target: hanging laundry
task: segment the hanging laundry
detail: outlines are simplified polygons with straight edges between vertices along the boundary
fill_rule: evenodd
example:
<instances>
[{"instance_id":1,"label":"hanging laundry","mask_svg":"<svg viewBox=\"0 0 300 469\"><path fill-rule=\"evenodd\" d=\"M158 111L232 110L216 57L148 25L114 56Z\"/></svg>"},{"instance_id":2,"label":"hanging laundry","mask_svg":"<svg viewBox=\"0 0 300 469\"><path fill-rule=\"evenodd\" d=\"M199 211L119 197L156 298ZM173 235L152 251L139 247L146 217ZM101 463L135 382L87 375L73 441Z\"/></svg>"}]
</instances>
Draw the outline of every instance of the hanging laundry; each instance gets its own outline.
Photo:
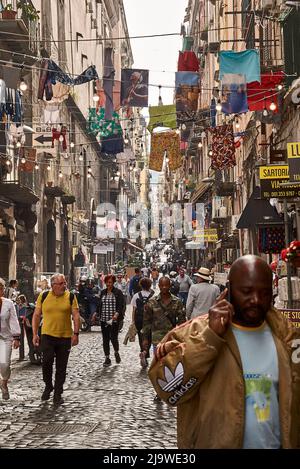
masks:
<instances>
[{"instance_id":1,"label":"hanging laundry","mask_svg":"<svg viewBox=\"0 0 300 469\"><path fill-rule=\"evenodd\" d=\"M257 82L248 83L247 88L248 105L250 111L262 111L265 109L269 110L270 105L273 101L276 105L276 109L275 112L278 112L279 105L278 96L278 85L282 84L284 80L284 73L281 71L270 74L261 74L261 83Z\"/></svg>"},{"instance_id":2,"label":"hanging laundry","mask_svg":"<svg viewBox=\"0 0 300 469\"><path fill-rule=\"evenodd\" d=\"M217 169L221 170L232 167L236 165L235 154L235 150L233 128L232 124L227 124L208 129L212 134L212 150L213 151L211 168L216 170Z\"/></svg>"},{"instance_id":3,"label":"hanging laundry","mask_svg":"<svg viewBox=\"0 0 300 469\"><path fill-rule=\"evenodd\" d=\"M176 111L179 113L189 111L197 111L198 106L199 88L199 74L191 72L176 72L176 79L175 83L176 89Z\"/></svg>"},{"instance_id":4,"label":"hanging laundry","mask_svg":"<svg viewBox=\"0 0 300 469\"><path fill-rule=\"evenodd\" d=\"M178 65L178 71L184 71L199 72L199 61L196 55L193 51L187 51L181 52L180 50L179 54Z\"/></svg>"},{"instance_id":5,"label":"hanging laundry","mask_svg":"<svg viewBox=\"0 0 300 469\"><path fill-rule=\"evenodd\" d=\"M117 136L110 136L108 137L103 137L101 141L102 149L102 153L105 153L115 155L124 151L124 144L123 137Z\"/></svg>"},{"instance_id":6,"label":"hanging laundry","mask_svg":"<svg viewBox=\"0 0 300 469\"><path fill-rule=\"evenodd\" d=\"M7 143L9 145L16 146L17 142L24 146L26 139L23 126L17 126L17 125L13 123L9 125L7 125L7 133L6 131Z\"/></svg>"},{"instance_id":7,"label":"hanging laundry","mask_svg":"<svg viewBox=\"0 0 300 469\"><path fill-rule=\"evenodd\" d=\"M123 69L121 77L121 106L140 107L148 107L148 98L149 76L149 71L140 69Z\"/></svg>"},{"instance_id":8,"label":"hanging laundry","mask_svg":"<svg viewBox=\"0 0 300 469\"><path fill-rule=\"evenodd\" d=\"M38 92L38 99L43 99L44 93L45 92L47 101L51 101L53 97L53 92L52 85L54 85L58 82L68 86L75 86L90 82L90 81L99 79L95 66L93 65L89 67L83 72L75 78L70 76L64 72L62 70L53 60L45 59L41 61L40 67L41 69Z\"/></svg>"},{"instance_id":9,"label":"hanging laundry","mask_svg":"<svg viewBox=\"0 0 300 469\"><path fill-rule=\"evenodd\" d=\"M23 121L23 109L22 96L22 92L19 90L14 90L15 96L15 105L14 109L13 122L16 123L21 124Z\"/></svg>"},{"instance_id":10,"label":"hanging laundry","mask_svg":"<svg viewBox=\"0 0 300 469\"><path fill-rule=\"evenodd\" d=\"M176 106L173 104L169 105L157 106L150 106L149 109L150 121L148 127L149 132L152 132L154 128L159 127L165 127L173 129L177 128L176 115Z\"/></svg>"},{"instance_id":11,"label":"hanging laundry","mask_svg":"<svg viewBox=\"0 0 300 469\"><path fill-rule=\"evenodd\" d=\"M60 119L60 110L58 105L56 104L51 104L45 103L42 122L45 124L55 124L59 123Z\"/></svg>"},{"instance_id":12,"label":"hanging laundry","mask_svg":"<svg viewBox=\"0 0 300 469\"><path fill-rule=\"evenodd\" d=\"M214 97L211 101L210 112L210 126L214 128L215 126L216 128L216 117L217 113L216 108L216 101Z\"/></svg>"},{"instance_id":13,"label":"hanging laundry","mask_svg":"<svg viewBox=\"0 0 300 469\"><path fill-rule=\"evenodd\" d=\"M105 119L105 109L101 107L98 111L94 108L89 108L89 115L88 119L89 123L88 127L89 131L95 135L98 141L100 141L102 137L117 136L115 135L122 136L123 132L120 122L120 118L118 113L114 112L111 120L109 121Z\"/></svg>"},{"instance_id":14,"label":"hanging laundry","mask_svg":"<svg viewBox=\"0 0 300 469\"><path fill-rule=\"evenodd\" d=\"M114 109L113 102L113 92L115 72L113 61L113 48L105 48L104 62L103 85L106 100L105 103L105 119L110 120L112 119Z\"/></svg>"},{"instance_id":15,"label":"hanging laundry","mask_svg":"<svg viewBox=\"0 0 300 469\"><path fill-rule=\"evenodd\" d=\"M174 171L179 168L182 164L182 159L180 151L180 135L173 131L170 132L152 133L151 138L151 150L149 164L149 169L156 171L160 171L162 170L165 152L166 152L169 159L169 170Z\"/></svg>"},{"instance_id":16,"label":"hanging laundry","mask_svg":"<svg viewBox=\"0 0 300 469\"><path fill-rule=\"evenodd\" d=\"M272 227L263 227L259 228L259 252L267 254L279 254L285 247L285 231L284 226Z\"/></svg>"},{"instance_id":17,"label":"hanging laundry","mask_svg":"<svg viewBox=\"0 0 300 469\"><path fill-rule=\"evenodd\" d=\"M191 51L194 44L194 38L191 36L185 36L183 39L183 45L182 50L185 51Z\"/></svg>"},{"instance_id":18,"label":"hanging laundry","mask_svg":"<svg viewBox=\"0 0 300 469\"><path fill-rule=\"evenodd\" d=\"M222 112L227 115L232 114L237 114L244 113L248 111L247 95L247 88L246 79L245 75L237 74L224 74L222 81Z\"/></svg>"},{"instance_id":19,"label":"hanging laundry","mask_svg":"<svg viewBox=\"0 0 300 469\"><path fill-rule=\"evenodd\" d=\"M245 75L247 84L257 80L259 83L261 78L260 73L260 60L259 51L254 49L251 49L240 52L230 51L219 51L220 71L220 78L222 81L224 74L241 74Z\"/></svg>"},{"instance_id":20,"label":"hanging laundry","mask_svg":"<svg viewBox=\"0 0 300 469\"><path fill-rule=\"evenodd\" d=\"M67 129L65 126L61 126L61 128L59 131L57 128L53 128L52 131L52 148L54 148L54 145L55 141L60 141L60 137L63 137L62 146L63 150L66 151L67 149L67 140L66 142Z\"/></svg>"},{"instance_id":21,"label":"hanging laundry","mask_svg":"<svg viewBox=\"0 0 300 469\"><path fill-rule=\"evenodd\" d=\"M36 156L37 152L36 149L26 149L22 148L19 157L20 160L23 156L26 160L27 161L24 163L20 163L20 169L25 172L33 172L35 166L36 160Z\"/></svg>"},{"instance_id":22,"label":"hanging laundry","mask_svg":"<svg viewBox=\"0 0 300 469\"><path fill-rule=\"evenodd\" d=\"M56 104L60 104L67 99L68 99L70 91L70 86L64 84L57 82L59 83L53 84L52 85L52 93L53 95L51 101L46 101L51 105Z\"/></svg>"}]
</instances>

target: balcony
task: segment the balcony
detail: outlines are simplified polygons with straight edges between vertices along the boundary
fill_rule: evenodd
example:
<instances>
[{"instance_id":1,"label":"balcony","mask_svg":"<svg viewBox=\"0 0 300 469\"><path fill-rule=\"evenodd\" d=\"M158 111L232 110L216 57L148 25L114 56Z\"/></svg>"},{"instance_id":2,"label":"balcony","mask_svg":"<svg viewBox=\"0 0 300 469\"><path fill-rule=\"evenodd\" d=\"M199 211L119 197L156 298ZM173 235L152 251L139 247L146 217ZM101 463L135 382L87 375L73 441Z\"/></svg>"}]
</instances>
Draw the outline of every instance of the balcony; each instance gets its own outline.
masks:
<instances>
[{"instance_id":1,"label":"balcony","mask_svg":"<svg viewBox=\"0 0 300 469\"><path fill-rule=\"evenodd\" d=\"M32 191L32 189L24 185L23 185L16 181L12 181L6 182L2 181L0 184L0 196L3 196L8 199L17 204L26 205L31 205L36 204L39 200L38 196Z\"/></svg>"},{"instance_id":2,"label":"balcony","mask_svg":"<svg viewBox=\"0 0 300 469\"><path fill-rule=\"evenodd\" d=\"M12 1L13 8L17 13L15 19L5 19L0 14L0 40L1 48L10 52L1 52L1 59L9 61L11 58L11 53L15 53L14 62L20 62L29 65L33 65L37 60L32 56L36 56L39 50L40 32L40 27L37 14L37 20L30 20L22 10L16 8L16 3ZM23 54L24 56L20 55L18 54Z\"/></svg>"}]
</instances>

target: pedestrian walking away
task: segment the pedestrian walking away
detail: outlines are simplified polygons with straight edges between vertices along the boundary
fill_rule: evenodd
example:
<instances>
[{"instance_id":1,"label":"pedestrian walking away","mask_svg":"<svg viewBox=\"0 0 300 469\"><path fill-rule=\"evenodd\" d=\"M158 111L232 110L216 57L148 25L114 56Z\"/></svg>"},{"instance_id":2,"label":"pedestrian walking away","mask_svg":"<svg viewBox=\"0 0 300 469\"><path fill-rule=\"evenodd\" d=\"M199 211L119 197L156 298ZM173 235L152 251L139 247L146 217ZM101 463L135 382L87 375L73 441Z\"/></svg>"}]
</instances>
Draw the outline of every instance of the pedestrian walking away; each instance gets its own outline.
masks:
<instances>
[{"instance_id":1,"label":"pedestrian walking away","mask_svg":"<svg viewBox=\"0 0 300 469\"><path fill-rule=\"evenodd\" d=\"M156 356L148 373L158 395L171 406L177 406L177 429L178 447L188 449L212 448L221 449L264 449L299 448L300 438L299 413L300 403L300 365L297 360L293 360L294 339L299 340L300 332L278 311L272 305L272 272L267 263L259 257L247 255L234 262L229 273L229 286L220 296L210 309L207 317L200 316L177 328L168 333L157 347Z\"/></svg>"},{"instance_id":2,"label":"pedestrian walking away","mask_svg":"<svg viewBox=\"0 0 300 469\"><path fill-rule=\"evenodd\" d=\"M145 305L154 294L154 290L151 290L152 283L149 278L144 278L140 280L140 285L142 290L134 295L131 302L132 308L132 322L135 326L138 335L140 350L140 357L142 369L148 366L147 360L149 357L149 348L146 355L143 352L143 336L142 332L143 326Z\"/></svg>"},{"instance_id":3,"label":"pedestrian walking away","mask_svg":"<svg viewBox=\"0 0 300 469\"><path fill-rule=\"evenodd\" d=\"M93 321L97 316L100 320L102 333L105 360L102 366L107 367L111 365L110 352L110 342L112 343L115 355L115 359L117 364L121 363L121 358L119 352L119 343L118 339L119 329L119 324L124 318L124 313L126 305L124 296L121 290L114 287L117 278L113 275L107 275L105 278L105 282L106 288L101 291L99 305L97 312L94 314Z\"/></svg>"},{"instance_id":4,"label":"pedestrian walking away","mask_svg":"<svg viewBox=\"0 0 300 469\"><path fill-rule=\"evenodd\" d=\"M146 357L151 343L152 343L154 353L157 345L167 333L178 325L185 322L185 309L182 301L170 293L171 283L169 277L162 277L159 282L160 293L149 300L145 306L144 311L143 330L142 328L143 338L143 352ZM159 400L157 395L154 400Z\"/></svg>"},{"instance_id":5,"label":"pedestrian walking away","mask_svg":"<svg viewBox=\"0 0 300 469\"><path fill-rule=\"evenodd\" d=\"M21 331L14 304L10 299L4 298L5 282L1 277L0 280L0 365L1 383L0 383L2 394L2 400L9 400L10 396L8 388L8 384L11 373L11 358L12 348L17 349L20 345L20 337Z\"/></svg>"},{"instance_id":6,"label":"pedestrian walking away","mask_svg":"<svg viewBox=\"0 0 300 469\"><path fill-rule=\"evenodd\" d=\"M37 300L32 322L33 334L33 345L37 347L41 341L38 332L41 316L43 316L41 335L42 365L43 379L45 383L45 388L41 398L44 401L49 400L52 392L54 389L53 403L58 405L63 403L63 387L66 377L67 364L71 347L78 345L79 339L80 318L78 304L76 296L68 291L66 281L64 275L60 274L56 274L51 277L51 290L40 294ZM54 387L52 381L54 358L56 370ZM73 319L74 327L73 333L71 318Z\"/></svg>"},{"instance_id":7,"label":"pedestrian walking away","mask_svg":"<svg viewBox=\"0 0 300 469\"><path fill-rule=\"evenodd\" d=\"M132 298L134 294L135 294L140 291L141 291L141 288L139 283L142 277L142 274L140 268L136 268L135 270L135 274L130 280L129 289L129 293L131 297Z\"/></svg>"},{"instance_id":8,"label":"pedestrian walking away","mask_svg":"<svg viewBox=\"0 0 300 469\"><path fill-rule=\"evenodd\" d=\"M218 286L213 284L210 284L211 278L209 269L201 267L198 272L193 275L197 279L197 283L192 285L189 291L188 296L186 307L186 311L187 319L192 319L202 314L207 314L210 308L215 302L217 298L220 294L220 290Z\"/></svg>"}]
</instances>

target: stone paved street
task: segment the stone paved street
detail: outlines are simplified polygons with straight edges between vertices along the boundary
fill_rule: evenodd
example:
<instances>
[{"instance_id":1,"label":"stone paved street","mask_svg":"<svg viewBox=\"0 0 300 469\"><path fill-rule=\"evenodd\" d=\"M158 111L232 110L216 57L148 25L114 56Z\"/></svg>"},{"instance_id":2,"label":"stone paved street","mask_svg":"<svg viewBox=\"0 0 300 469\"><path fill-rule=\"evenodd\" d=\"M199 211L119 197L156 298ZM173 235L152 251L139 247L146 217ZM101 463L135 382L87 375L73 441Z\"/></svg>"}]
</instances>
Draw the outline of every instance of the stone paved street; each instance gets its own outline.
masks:
<instances>
[{"instance_id":1,"label":"stone paved street","mask_svg":"<svg viewBox=\"0 0 300 469\"><path fill-rule=\"evenodd\" d=\"M139 350L137 341L124 346L123 340L129 324L128 318L120 337L122 364L116 365L112 354L112 366L107 369L103 368L102 336L97 327L93 328L93 332L80 334L80 345L72 349L69 361L68 372L64 395L65 404L55 409L51 400L46 403L40 401L43 385L40 367L32 365L28 361L20 362L13 360L13 370L10 387L11 399L7 402L0 400L0 448L7 448L135 448L176 448L176 419L175 410L164 404L153 403L154 391L148 380L147 373L141 370L138 357Z\"/></svg>"}]
</instances>

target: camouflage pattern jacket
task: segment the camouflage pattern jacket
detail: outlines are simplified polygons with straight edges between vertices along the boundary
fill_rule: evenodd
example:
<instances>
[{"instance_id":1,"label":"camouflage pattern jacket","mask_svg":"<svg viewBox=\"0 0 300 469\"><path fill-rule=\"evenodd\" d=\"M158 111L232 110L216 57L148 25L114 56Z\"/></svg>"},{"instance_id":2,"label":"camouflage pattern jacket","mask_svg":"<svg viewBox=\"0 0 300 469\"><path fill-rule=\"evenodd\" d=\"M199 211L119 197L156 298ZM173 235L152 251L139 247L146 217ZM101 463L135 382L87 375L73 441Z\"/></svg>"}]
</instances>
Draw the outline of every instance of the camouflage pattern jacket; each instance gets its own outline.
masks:
<instances>
[{"instance_id":1,"label":"camouflage pattern jacket","mask_svg":"<svg viewBox=\"0 0 300 469\"><path fill-rule=\"evenodd\" d=\"M183 323L186 321L184 305L178 298L171 294L170 303L163 305L161 301L161 297L160 294L149 300L144 307L143 326L143 332L144 338L151 337L152 334L151 344L157 345L169 331L178 325Z\"/></svg>"}]
</instances>

